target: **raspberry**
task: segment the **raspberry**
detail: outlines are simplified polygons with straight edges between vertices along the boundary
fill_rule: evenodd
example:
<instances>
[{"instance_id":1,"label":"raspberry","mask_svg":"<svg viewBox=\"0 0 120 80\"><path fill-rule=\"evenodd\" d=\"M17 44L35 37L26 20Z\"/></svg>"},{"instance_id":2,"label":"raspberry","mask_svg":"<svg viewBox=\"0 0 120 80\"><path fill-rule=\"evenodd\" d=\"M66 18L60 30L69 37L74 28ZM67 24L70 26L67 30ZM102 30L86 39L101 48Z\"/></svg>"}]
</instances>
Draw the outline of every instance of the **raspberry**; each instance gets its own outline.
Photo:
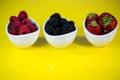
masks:
<instances>
[{"instance_id":1,"label":"raspberry","mask_svg":"<svg viewBox=\"0 0 120 80\"><path fill-rule=\"evenodd\" d=\"M17 17L15 16L11 16L10 18L10 22L13 23L15 21L19 21Z\"/></svg>"},{"instance_id":2,"label":"raspberry","mask_svg":"<svg viewBox=\"0 0 120 80\"><path fill-rule=\"evenodd\" d=\"M23 24L19 21L15 21L11 23L11 27L12 25L16 31L18 31L22 25Z\"/></svg>"},{"instance_id":3,"label":"raspberry","mask_svg":"<svg viewBox=\"0 0 120 80\"><path fill-rule=\"evenodd\" d=\"M33 24L29 24L28 27L29 28L31 32L33 32L37 30L37 27L34 25Z\"/></svg>"},{"instance_id":4,"label":"raspberry","mask_svg":"<svg viewBox=\"0 0 120 80\"><path fill-rule=\"evenodd\" d=\"M18 19L21 21L27 18L28 18L28 16L26 12L25 11L21 11L18 16Z\"/></svg>"},{"instance_id":5,"label":"raspberry","mask_svg":"<svg viewBox=\"0 0 120 80\"><path fill-rule=\"evenodd\" d=\"M8 26L8 32L11 34L16 35L16 32L13 26L12 27L10 23Z\"/></svg>"},{"instance_id":6,"label":"raspberry","mask_svg":"<svg viewBox=\"0 0 120 80\"><path fill-rule=\"evenodd\" d=\"M12 35L16 35L16 31L13 29L8 32L12 34Z\"/></svg>"},{"instance_id":7,"label":"raspberry","mask_svg":"<svg viewBox=\"0 0 120 80\"><path fill-rule=\"evenodd\" d=\"M22 23L23 25L27 25L31 24L31 23L30 19L27 18L23 20Z\"/></svg>"},{"instance_id":8,"label":"raspberry","mask_svg":"<svg viewBox=\"0 0 120 80\"><path fill-rule=\"evenodd\" d=\"M30 33L30 29L25 25L21 26L21 28L19 30L19 35Z\"/></svg>"}]
</instances>

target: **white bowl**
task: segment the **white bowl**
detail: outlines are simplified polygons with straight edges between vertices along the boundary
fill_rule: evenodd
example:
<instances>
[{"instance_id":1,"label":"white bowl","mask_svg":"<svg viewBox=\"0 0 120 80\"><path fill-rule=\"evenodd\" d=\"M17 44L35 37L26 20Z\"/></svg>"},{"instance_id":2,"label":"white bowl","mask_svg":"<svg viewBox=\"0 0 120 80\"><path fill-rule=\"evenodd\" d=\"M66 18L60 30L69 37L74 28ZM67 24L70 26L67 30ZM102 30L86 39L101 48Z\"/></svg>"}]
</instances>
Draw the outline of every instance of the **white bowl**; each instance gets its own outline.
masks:
<instances>
[{"instance_id":1,"label":"white bowl","mask_svg":"<svg viewBox=\"0 0 120 80\"><path fill-rule=\"evenodd\" d=\"M35 23L38 29L37 31L30 33L22 35L13 35L8 32L8 30L9 20L6 26L6 32L9 39L13 44L21 48L25 48L29 47L33 44L34 44L37 39L39 35L40 29L39 24L38 26L37 22L35 22L32 18L31 21Z\"/></svg>"},{"instance_id":2,"label":"white bowl","mask_svg":"<svg viewBox=\"0 0 120 80\"><path fill-rule=\"evenodd\" d=\"M49 44L56 48L63 48L71 44L75 38L76 37L77 29L76 27L75 31L65 34L61 35L57 35L53 36L55 35L48 35L50 34L46 33L45 28L46 21L45 21L43 29L44 35Z\"/></svg>"},{"instance_id":3,"label":"white bowl","mask_svg":"<svg viewBox=\"0 0 120 80\"><path fill-rule=\"evenodd\" d=\"M91 33L86 29L85 24L85 19L83 22L84 32L88 41L96 47L100 47L104 46L110 42L112 41L115 36L118 26L112 31L106 34L102 35L96 35Z\"/></svg>"}]
</instances>

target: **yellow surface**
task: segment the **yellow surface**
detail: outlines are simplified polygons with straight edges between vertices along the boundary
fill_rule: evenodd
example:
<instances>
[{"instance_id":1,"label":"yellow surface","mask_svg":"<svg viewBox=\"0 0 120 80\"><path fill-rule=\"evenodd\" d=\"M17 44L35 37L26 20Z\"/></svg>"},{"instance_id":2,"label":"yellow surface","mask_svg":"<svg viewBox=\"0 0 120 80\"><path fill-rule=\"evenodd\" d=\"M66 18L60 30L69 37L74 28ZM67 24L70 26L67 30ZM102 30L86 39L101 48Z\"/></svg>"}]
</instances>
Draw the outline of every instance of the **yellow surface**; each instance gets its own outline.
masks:
<instances>
[{"instance_id":1,"label":"yellow surface","mask_svg":"<svg viewBox=\"0 0 120 80\"><path fill-rule=\"evenodd\" d=\"M99 14L103 12L108 12L112 14L117 18L118 22L120 21L120 1L118 0L18 0L0 0L0 80L120 80L120 31L119 27L116 35L112 42L107 45L104 47L100 48L96 48L89 43L86 39L83 31L83 27L82 24L83 20L89 12L95 12ZM41 30L40 32L40 36L36 43L32 46L26 49L21 49L15 46L9 41L5 31L6 24L9 19L10 15L16 15L22 10L23 10L27 11L28 15L36 21L37 21L40 26ZM56 12L60 13L63 17L64 17L74 21L78 28L78 32L76 38L73 43L69 46L63 49L56 49L49 45L46 41L43 35L43 31L42 30L44 21L52 14Z\"/></svg>"}]
</instances>

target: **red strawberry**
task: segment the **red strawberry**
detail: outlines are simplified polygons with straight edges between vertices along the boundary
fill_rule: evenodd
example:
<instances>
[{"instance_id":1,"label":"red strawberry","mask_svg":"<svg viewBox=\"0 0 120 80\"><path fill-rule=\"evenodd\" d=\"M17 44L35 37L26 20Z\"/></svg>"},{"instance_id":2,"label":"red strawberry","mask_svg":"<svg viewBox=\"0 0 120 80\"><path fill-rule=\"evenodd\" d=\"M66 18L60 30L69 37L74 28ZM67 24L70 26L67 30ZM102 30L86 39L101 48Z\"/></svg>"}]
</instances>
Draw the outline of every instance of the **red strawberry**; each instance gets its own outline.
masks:
<instances>
[{"instance_id":1,"label":"red strawberry","mask_svg":"<svg viewBox=\"0 0 120 80\"><path fill-rule=\"evenodd\" d=\"M117 21L115 17L110 14L106 12L102 13L99 17L99 21L98 19L100 25L101 25L102 28L108 32L109 32L116 28L117 24Z\"/></svg>"},{"instance_id":2,"label":"red strawberry","mask_svg":"<svg viewBox=\"0 0 120 80\"><path fill-rule=\"evenodd\" d=\"M94 13L89 13L87 16L87 20L86 18L87 22L91 22L91 21L99 19L98 18L98 14Z\"/></svg>"},{"instance_id":3,"label":"red strawberry","mask_svg":"<svg viewBox=\"0 0 120 80\"><path fill-rule=\"evenodd\" d=\"M27 18L23 20L22 23L23 25L27 25L31 24L31 23L30 19Z\"/></svg>"},{"instance_id":4,"label":"red strawberry","mask_svg":"<svg viewBox=\"0 0 120 80\"><path fill-rule=\"evenodd\" d=\"M21 26L21 28L19 30L19 35L30 33L30 29L25 25Z\"/></svg>"},{"instance_id":5,"label":"red strawberry","mask_svg":"<svg viewBox=\"0 0 120 80\"><path fill-rule=\"evenodd\" d=\"M37 27L35 25L31 24L29 25L28 26L31 32L33 32L37 30Z\"/></svg>"},{"instance_id":6,"label":"red strawberry","mask_svg":"<svg viewBox=\"0 0 120 80\"><path fill-rule=\"evenodd\" d=\"M94 20L89 23L86 22L86 27L88 31L92 33L97 35L101 35L102 33L102 31L100 25L96 22L98 21Z\"/></svg>"},{"instance_id":7,"label":"red strawberry","mask_svg":"<svg viewBox=\"0 0 120 80\"><path fill-rule=\"evenodd\" d=\"M26 12L25 11L21 11L18 16L18 19L21 21L27 18L28 18L28 16Z\"/></svg>"}]
</instances>

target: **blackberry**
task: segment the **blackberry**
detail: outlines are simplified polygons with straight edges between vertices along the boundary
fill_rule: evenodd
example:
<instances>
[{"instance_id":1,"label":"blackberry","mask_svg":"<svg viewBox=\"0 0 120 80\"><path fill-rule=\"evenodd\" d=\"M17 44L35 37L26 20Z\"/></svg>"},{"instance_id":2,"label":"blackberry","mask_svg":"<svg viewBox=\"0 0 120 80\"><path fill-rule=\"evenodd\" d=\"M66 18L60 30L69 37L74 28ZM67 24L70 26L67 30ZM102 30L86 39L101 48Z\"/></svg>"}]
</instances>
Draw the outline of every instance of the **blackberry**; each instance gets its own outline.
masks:
<instances>
[{"instance_id":1,"label":"blackberry","mask_svg":"<svg viewBox=\"0 0 120 80\"><path fill-rule=\"evenodd\" d=\"M62 23L60 24L66 24L64 23L68 22L65 18L61 18L60 22Z\"/></svg>"},{"instance_id":2,"label":"blackberry","mask_svg":"<svg viewBox=\"0 0 120 80\"><path fill-rule=\"evenodd\" d=\"M70 23L73 27L74 26L74 22L73 21L69 21L69 25Z\"/></svg>"},{"instance_id":3,"label":"blackberry","mask_svg":"<svg viewBox=\"0 0 120 80\"><path fill-rule=\"evenodd\" d=\"M47 21L47 25L50 25L54 27L58 27L59 26L59 22L58 19L54 18L51 19Z\"/></svg>"},{"instance_id":4,"label":"blackberry","mask_svg":"<svg viewBox=\"0 0 120 80\"><path fill-rule=\"evenodd\" d=\"M61 34L60 31L61 31L60 28L56 28L53 30L53 34L51 35L60 35Z\"/></svg>"},{"instance_id":5,"label":"blackberry","mask_svg":"<svg viewBox=\"0 0 120 80\"><path fill-rule=\"evenodd\" d=\"M68 23L67 23L63 25L61 33L64 34L74 31L74 27Z\"/></svg>"},{"instance_id":6,"label":"blackberry","mask_svg":"<svg viewBox=\"0 0 120 80\"><path fill-rule=\"evenodd\" d=\"M50 25L45 25L45 32L46 32L51 35L53 35L54 28Z\"/></svg>"},{"instance_id":7,"label":"blackberry","mask_svg":"<svg viewBox=\"0 0 120 80\"><path fill-rule=\"evenodd\" d=\"M56 13L52 15L51 14L50 19L54 18L60 20L61 18L60 14L58 13Z\"/></svg>"},{"instance_id":8,"label":"blackberry","mask_svg":"<svg viewBox=\"0 0 120 80\"><path fill-rule=\"evenodd\" d=\"M61 18L60 22L60 26L62 26L67 23L69 22L64 18Z\"/></svg>"}]
</instances>

